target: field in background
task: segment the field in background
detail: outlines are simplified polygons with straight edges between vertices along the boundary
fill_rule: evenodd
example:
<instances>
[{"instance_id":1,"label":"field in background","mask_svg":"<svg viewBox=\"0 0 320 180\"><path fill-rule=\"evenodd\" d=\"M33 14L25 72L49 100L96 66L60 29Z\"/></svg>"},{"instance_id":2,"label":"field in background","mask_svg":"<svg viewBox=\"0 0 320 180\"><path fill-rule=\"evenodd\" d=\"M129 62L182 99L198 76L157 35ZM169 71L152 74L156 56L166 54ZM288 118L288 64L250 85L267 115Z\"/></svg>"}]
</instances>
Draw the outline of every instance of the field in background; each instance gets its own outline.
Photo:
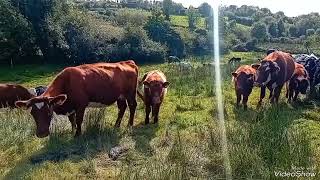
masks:
<instances>
[{"instance_id":1,"label":"field in background","mask_svg":"<svg viewBox=\"0 0 320 180\"><path fill-rule=\"evenodd\" d=\"M222 155L220 148L221 143L217 124L213 73L213 68L202 67L202 62L211 60L207 58L201 59L192 58L188 60L194 64L194 70L187 72L180 72L170 64L152 65L141 66L140 77L146 72L152 69L159 69L165 72L171 84L166 98L160 113L159 125L143 125L144 113L142 101L138 101L138 109L135 120L135 126L131 129L126 128L128 117L127 111L120 129L113 129L117 112L115 104L103 110L91 109L87 111L84 123L84 131L81 137L74 139L69 122L62 116L56 116L53 121L51 137L43 139L39 139L34 136L35 123L31 116L22 110L0 110L0 171L0 179L43 179L54 178L77 179L81 178L100 179L104 178L133 179L187 179L194 178L213 179L224 178L224 171ZM319 116L320 108L316 102L312 103L301 100L298 104L289 105L283 96L279 105L272 107L266 100L263 109L256 109L259 93L256 88L249 100L249 107L247 111L235 108L235 98L231 74L237 66L225 63L231 57L242 57L243 63L250 64L255 63L264 54L256 53L231 53L223 58L222 68L223 82L224 106L230 159L233 178L266 179L275 177L274 172L294 172L299 168L303 168L304 172L319 172L320 168L320 127ZM62 67L40 67L26 66L12 69L0 69L0 82L8 81L21 83L27 86L47 84ZM115 146L125 147L129 150L116 160L109 159L108 152ZM320 179L318 174L315 179Z\"/></svg>"},{"instance_id":2,"label":"field in background","mask_svg":"<svg viewBox=\"0 0 320 180\"><path fill-rule=\"evenodd\" d=\"M174 15L170 16L170 22L171 22L173 26L183 27L188 28L189 26L188 22L188 18L187 16L183 16ZM205 18L203 18L201 17L197 23L197 27L200 28L205 28Z\"/></svg>"}]
</instances>

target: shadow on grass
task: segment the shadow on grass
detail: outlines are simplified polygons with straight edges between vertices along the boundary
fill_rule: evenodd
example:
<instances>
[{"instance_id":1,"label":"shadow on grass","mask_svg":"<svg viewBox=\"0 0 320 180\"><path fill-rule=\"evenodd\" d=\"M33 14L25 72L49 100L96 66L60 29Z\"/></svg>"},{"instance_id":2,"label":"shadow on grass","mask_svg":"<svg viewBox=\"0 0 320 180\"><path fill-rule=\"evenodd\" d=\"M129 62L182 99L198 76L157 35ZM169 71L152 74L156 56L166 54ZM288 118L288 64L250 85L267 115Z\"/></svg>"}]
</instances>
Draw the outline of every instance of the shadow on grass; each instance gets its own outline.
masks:
<instances>
[{"instance_id":1,"label":"shadow on grass","mask_svg":"<svg viewBox=\"0 0 320 180\"><path fill-rule=\"evenodd\" d=\"M292 106L285 103L281 103L268 107L262 108L257 111L250 109L247 111L239 110L235 109L235 116L237 121L244 121L251 124L250 128L248 128L250 142L247 143L250 147L259 149L260 155L268 168L271 177L274 177L274 171L292 171L292 166L308 168L312 166L310 158L311 156L310 141L305 138L305 134L299 133L295 130L292 129L296 123L295 121L301 118L305 109L310 103L306 102L306 103L293 104Z\"/></svg>"},{"instance_id":2,"label":"shadow on grass","mask_svg":"<svg viewBox=\"0 0 320 180\"><path fill-rule=\"evenodd\" d=\"M153 124L153 121L151 121L151 123L147 125L146 125L143 123L140 124L134 128L132 134L133 134L132 137L135 141L135 150L137 150L139 152L144 154L144 155L149 157L153 155L153 149L150 144L150 143L153 138L155 138L157 130L159 129L159 124Z\"/></svg>"},{"instance_id":3,"label":"shadow on grass","mask_svg":"<svg viewBox=\"0 0 320 180\"><path fill-rule=\"evenodd\" d=\"M121 138L121 134L119 129L115 129L111 127L96 128L100 126L99 125L87 128L80 137L74 138L70 132L64 133L52 133L44 147L30 157L28 157L17 163L17 164L3 179L11 179L20 178L24 179L32 169L36 167L41 165L46 162L61 162L67 160L69 160L75 163L89 158L93 158L99 153L109 153L112 148L119 145L119 142Z\"/></svg>"}]
</instances>

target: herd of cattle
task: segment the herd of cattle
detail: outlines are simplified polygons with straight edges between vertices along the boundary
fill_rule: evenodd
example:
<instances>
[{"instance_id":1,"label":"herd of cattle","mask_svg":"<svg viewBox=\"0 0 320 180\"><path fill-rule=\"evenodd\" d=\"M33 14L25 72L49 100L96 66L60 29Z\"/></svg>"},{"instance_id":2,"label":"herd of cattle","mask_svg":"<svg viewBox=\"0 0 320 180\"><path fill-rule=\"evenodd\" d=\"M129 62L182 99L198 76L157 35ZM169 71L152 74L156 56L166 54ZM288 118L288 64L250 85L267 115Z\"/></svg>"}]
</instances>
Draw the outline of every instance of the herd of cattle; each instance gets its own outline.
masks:
<instances>
[{"instance_id":1,"label":"herd of cattle","mask_svg":"<svg viewBox=\"0 0 320 180\"><path fill-rule=\"evenodd\" d=\"M159 117L159 110L169 85L165 75L161 71L157 70L151 71L145 74L141 80L138 80L138 66L131 60L114 63L106 63L86 64L74 67L68 67L61 71L48 86L40 86L32 89L28 89L20 85L10 84L0 84L0 108L9 107L13 108L16 107L29 110L36 123L36 133L37 137L47 137L50 133L49 128L54 112L59 115L67 115L72 126L72 130L76 130L76 136L81 135L81 127L86 107L104 107L116 103L118 107L118 116L114 127L119 127L128 105L130 112L128 126L132 126L134 119L137 103L136 94L143 100L145 107L145 123L148 124L150 120L149 116L152 111L153 122L157 124ZM245 109L247 108L247 102L254 86L261 87L260 99L257 105L261 105L266 93L266 87L270 92L269 100L273 103L277 103L283 86L286 85L286 96L290 102L297 99L298 94L306 94L308 88L313 91L316 85L320 83L320 61L315 55L293 55L281 51L273 50L267 52L267 56L257 64L247 65L240 66L236 71L232 73L237 100L236 105L240 106L241 99ZM189 70L193 66L188 62L176 62L172 64L177 65L182 70ZM229 63L241 62L241 58L232 58ZM139 93L138 86L143 86L143 93ZM210 63L202 66L211 66L214 64Z\"/></svg>"},{"instance_id":2,"label":"herd of cattle","mask_svg":"<svg viewBox=\"0 0 320 180\"><path fill-rule=\"evenodd\" d=\"M118 110L118 116L114 127L119 127L127 106L129 106L130 114L128 125L132 127L137 104L136 94L142 99L145 105L145 124L149 123L149 116L151 112L154 119L154 123L158 122L159 110L168 87L169 83L166 79L165 75L160 71L156 70L148 72L143 76L142 80L138 80L138 66L131 60L114 63L106 63L86 64L74 67L68 67L61 71L47 87L40 86L33 89L28 89L20 85L6 84L0 84L0 107L22 108L30 111L36 123L36 135L41 138L48 136L50 132L49 128L53 116L53 112L60 115L66 115L71 123L72 130L76 130L75 136L81 135L81 127L86 107L104 107L117 102ZM139 85L143 85L143 94L138 91Z\"/></svg>"},{"instance_id":3,"label":"herd of cattle","mask_svg":"<svg viewBox=\"0 0 320 180\"><path fill-rule=\"evenodd\" d=\"M263 100L266 92L266 87L270 92L269 98L271 103L277 103L282 89L285 84L286 88L286 96L289 102L296 101L299 94L307 94L307 91L310 87L310 93L315 92L315 86L320 83L320 59L313 55L299 54L301 55L292 55L285 52L274 50L269 50L266 57L260 61L260 63L249 65L242 65L234 72L232 74L235 85L235 90L237 99L236 103L238 107L241 101L245 109L247 108L247 102L254 86L261 87L260 98L257 106L261 106Z\"/></svg>"}]
</instances>

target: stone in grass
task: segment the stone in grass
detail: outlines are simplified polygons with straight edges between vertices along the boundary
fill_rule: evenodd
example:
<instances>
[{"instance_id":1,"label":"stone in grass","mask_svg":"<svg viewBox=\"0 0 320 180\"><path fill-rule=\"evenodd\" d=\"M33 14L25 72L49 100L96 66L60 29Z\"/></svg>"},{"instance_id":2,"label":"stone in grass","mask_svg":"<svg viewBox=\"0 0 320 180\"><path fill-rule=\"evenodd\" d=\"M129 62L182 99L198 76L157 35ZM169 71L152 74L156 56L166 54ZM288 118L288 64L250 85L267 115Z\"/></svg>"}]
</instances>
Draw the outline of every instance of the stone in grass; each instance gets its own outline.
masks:
<instances>
[{"instance_id":1,"label":"stone in grass","mask_svg":"<svg viewBox=\"0 0 320 180\"><path fill-rule=\"evenodd\" d=\"M109 157L113 160L117 160L121 155L129 150L129 148L127 147L118 146L111 148L111 149L108 155L109 155Z\"/></svg>"}]
</instances>

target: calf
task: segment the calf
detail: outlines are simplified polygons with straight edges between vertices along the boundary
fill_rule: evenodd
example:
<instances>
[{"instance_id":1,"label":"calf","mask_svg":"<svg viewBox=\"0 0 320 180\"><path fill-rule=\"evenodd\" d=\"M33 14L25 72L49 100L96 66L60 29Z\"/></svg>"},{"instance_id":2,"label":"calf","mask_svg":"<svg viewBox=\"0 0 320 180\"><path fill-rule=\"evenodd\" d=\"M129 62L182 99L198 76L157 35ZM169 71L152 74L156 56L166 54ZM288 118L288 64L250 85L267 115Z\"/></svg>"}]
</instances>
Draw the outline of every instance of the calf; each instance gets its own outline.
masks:
<instances>
[{"instance_id":1,"label":"calf","mask_svg":"<svg viewBox=\"0 0 320 180\"><path fill-rule=\"evenodd\" d=\"M19 100L27 100L33 97L34 97L34 95L24 87L20 85L8 84L0 84L0 108L10 107L11 108L15 108L15 102Z\"/></svg>"},{"instance_id":2,"label":"calf","mask_svg":"<svg viewBox=\"0 0 320 180\"><path fill-rule=\"evenodd\" d=\"M159 111L165 95L167 91L167 87L168 87L170 83L166 80L166 76L160 71L157 70L149 72L148 73L144 75L142 81L144 88L144 92L142 96L143 99L145 104L145 111L146 115L145 120L145 124L149 124L149 116L152 109L152 116L154 119L154 123L157 123L159 118Z\"/></svg>"},{"instance_id":3,"label":"calf","mask_svg":"<svg viewBox=\"0 0 320 180\"><path fill-rule=\"evenodd\" d=\"M257 78L255 84L257 86L261 87L261 91L260 98L258 105L259 106L261 106L263 98L265 97L265 93L266 87L269 89L270 93L269 99L271 100L271 103L278 102L279 97L283 86L287 81L289 81L295 69L295 64L294 60L290 54L288 53L283 52L279 51L276 51L270 54L261 61L260 64L254 64L251 66L257 70Z\"/></svg>"},{"instance_id":4,"label":"calf","mask_svg":"<svg viewBox=\"0 0 320 180\"><path fill-rule=\"evenodd\" d=\"M290 103L293 97L293 101L296 101L299 94L300 93L305 95L309 86L309 78L308 74L303 65L296 63L295 66L295 70L289 82L288 94L288 100Z\"/></svg>"},{"instance_id":5,"label":"calf","mask_svg":"<svg viewBox=\"0 0 320 180\"><path fill-rule=\"evenodd\" d=\"M18 101L14 104L19 107L30 109L37 126L36 135L41 138L49 135L49 128L53 113L54 112L63 115L67 115L71 123L73 128L76 128L76 136L81 135L81 127L83 120L85 109L91 104L105 106L110 105L117 102L119 112L115 127L119 127L128 103L130 111L129 126L133 125L134 116L137 104L136 101L136 92L138 77L138 68L134 62L130 60L116 63L106 63L86 64L74 67L68 67L58 74L48 87L45 93L40 96L24 101Z\"/></svg>"},{"instance_id":6,"label":"calf","mask_svg":"<svg viewBox=\"0 0 320 180\"><path fill-rule=\"evenodd\" d=\"M248 65L244 65L242 66L241 66L234 72L232 74L235 87L235 91L237 99L236 106L237 104L237 108L242 98L242 103L244 107L244 109L247 109L247 104L248 98L250 95L252 91L254 83L256 71L255 69Z\"/></svg>"}]
</instances>

